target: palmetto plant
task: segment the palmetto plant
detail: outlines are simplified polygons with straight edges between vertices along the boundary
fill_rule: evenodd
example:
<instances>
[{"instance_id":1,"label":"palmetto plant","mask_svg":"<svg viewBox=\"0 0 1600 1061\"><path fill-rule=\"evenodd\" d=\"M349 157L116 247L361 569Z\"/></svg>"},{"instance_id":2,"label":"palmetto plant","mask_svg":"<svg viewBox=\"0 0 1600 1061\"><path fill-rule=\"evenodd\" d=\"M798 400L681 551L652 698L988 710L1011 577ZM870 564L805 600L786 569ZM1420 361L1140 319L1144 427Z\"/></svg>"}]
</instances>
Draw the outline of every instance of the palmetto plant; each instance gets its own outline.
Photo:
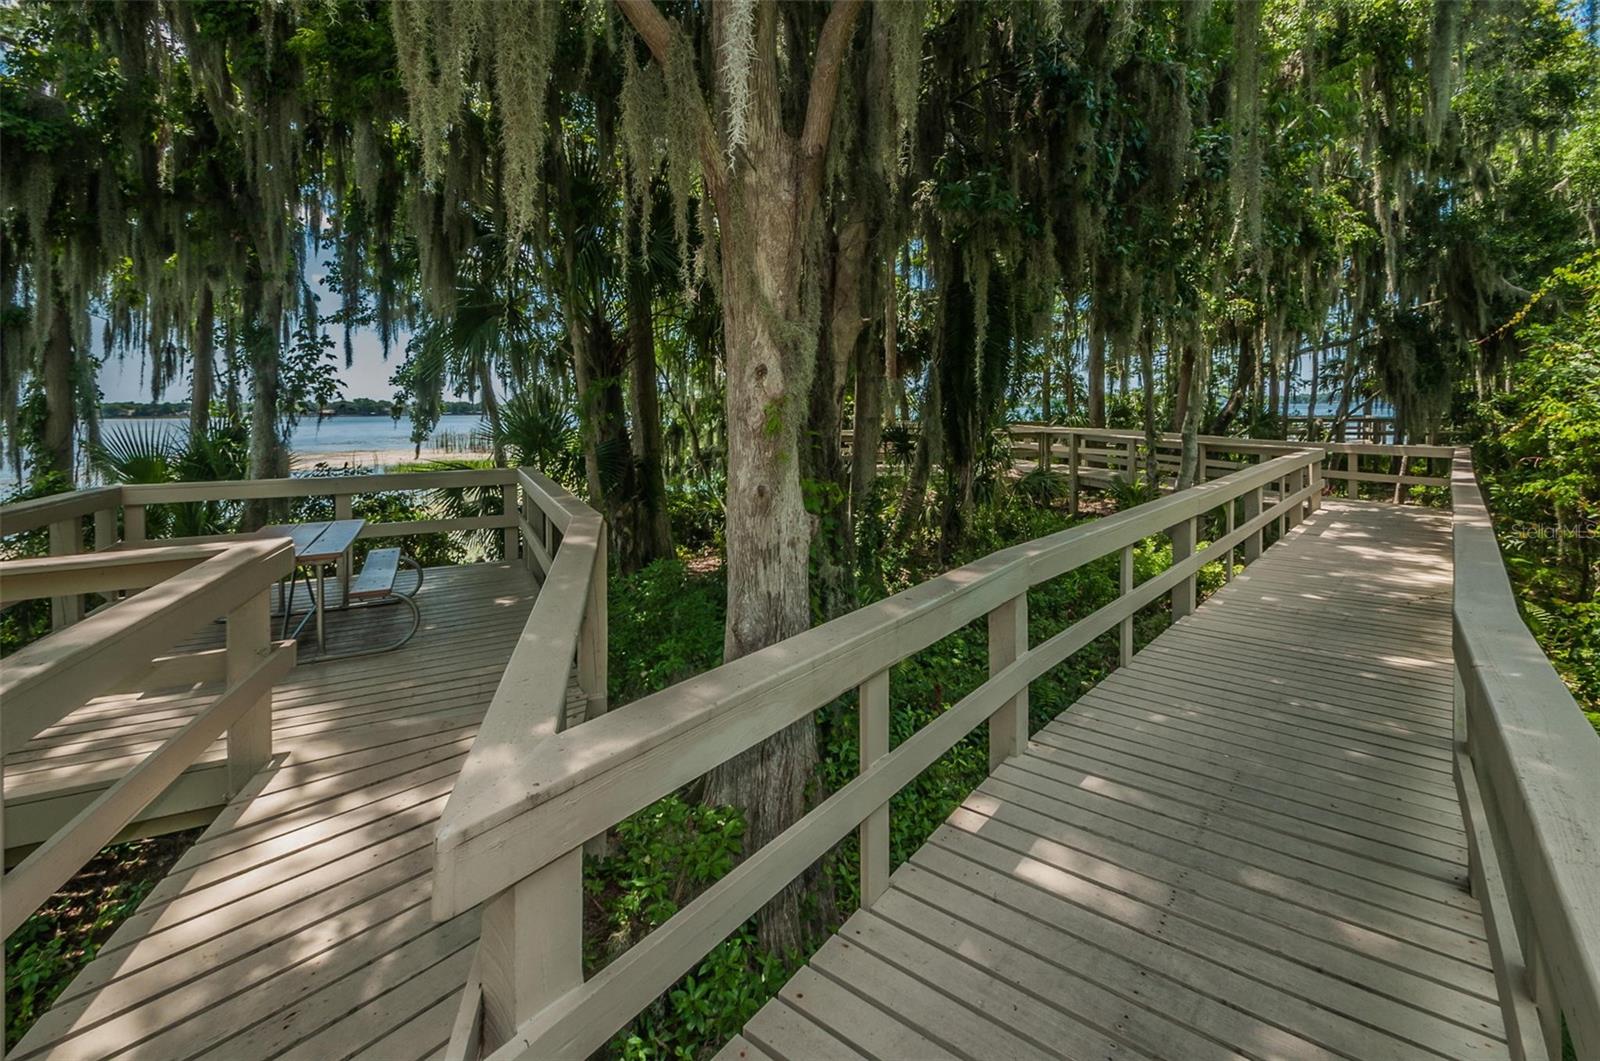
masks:
<instances>
[{"instance_id":1,"label":"palmetto plant","mask_svg":"<svg viewBox=\"0 0 1600 1061\"><path fill-rule=\"evenodd\" d=\"M246 430L240 425L222 422L200 436L152 422L113 426L102 433L101 441L90 452L91 467L109 484L158 484L185 481L226 481L246 478L248 470L248 443ZM229 531L236 522L238 505L220 500L149 506L146 513L147 532L153 537L210 535Z\"/></svg>"}]
</instances>

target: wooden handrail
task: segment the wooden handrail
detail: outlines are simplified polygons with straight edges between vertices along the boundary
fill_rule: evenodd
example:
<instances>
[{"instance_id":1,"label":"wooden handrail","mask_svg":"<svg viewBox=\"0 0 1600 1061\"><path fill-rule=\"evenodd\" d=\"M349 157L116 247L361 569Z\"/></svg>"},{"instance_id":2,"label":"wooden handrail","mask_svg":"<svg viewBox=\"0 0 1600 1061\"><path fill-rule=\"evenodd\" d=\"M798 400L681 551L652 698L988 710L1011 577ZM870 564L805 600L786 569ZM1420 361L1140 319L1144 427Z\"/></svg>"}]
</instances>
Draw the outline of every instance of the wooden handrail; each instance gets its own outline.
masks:
<instances>
[{"instance_id":1,"label":"wooden handrail","mask_svg":"<svg viewBox=\"0 0 1600 1061\"><path fill-rule=\"evenodd\" d=\"M889 797L979 724L989 722L992 759L1019 754L1027 741L1026 690L1031 681L1163 594L1191 607L1199 568L1259 536L1270 523L1293 524L1319 503L1321 449L1309 448L1253 465L1222 479L994 554L642 700L626 710L555 736L523 730L486 748L470 788L458 783L436 837L433 912L441 920L486 901L475 988L465 997L451 1054L476 1057L476 1035L500 1057L585 1056L636 1012L850 830L863 826L864 881L883 878L889 837L882 818ZM859 775L586 984L581 979L580 847L628 815L742 752L853 687L862 688L863 768ZM986 614L990 620L992 677L892 752L885 747L889 667ZM1163 532L1190 546L1176 549L1173 566L1036 647L1026 645L1026 595L1030 587ZM1193 548L1196 519L1244 497L1246 517L1207 548ZM1276 487L1276 503L1262 503L1266 488Z\"/></svg>"},{"instance_id":2,"label":"wooden handrail","mask_svg":"<svg viewBox=\"0 0 1600 1061\"><path fill-rule=\"evenodd\" d=\"M42 528L52 524L91 515L103 509L114 508L121 503L122 486L108 486L90 489L67 491L39 498L0 506L0 535L8 536Z\"/></svg>"},{"instance_id":3,"label":"wooden handrail","mask_svg":"<svg viewBox=\"0 0 1600 1061\"><path fill-rule=\"evenodd\" d=\"M124 503L141 505L216 500L272 499L509 484L514 481L514 470L507 468L484 468L380 473L344 476L305 476L301 477L127 485L122 487Z\"/></svg>"},{"instance_id":4,"label":"wooden handrail","mask_svg":"<svg viewBox=\"0 0 1600 1061\"><path fill-rule=\"evenodd\" d=\"M271 689L294 665L294 643L270 641L269 589L294 569L294 544L281 538L256 540L224 548L155 549L139 554L101 553L86 557L32 559L0 563L0 584L67 579L75 592L83 585L124 586L131 570L166 570L168 575L145 591L19 650L0 667L0 748L16 748L95 697L118 688L137 674L185 669L192 661L194 673L223 678L224 688L207 706L5 875L0 931L8 936L88 860L175 781L220 735L227 734L229 792L236 792L271 757ZM226 649L183 656L157 656L220 616L226 619Z\"/></svg>"},{"instance_id":5,"label":"wooden handrail","mask_svg":"<svg viewBox=\"0 0 1600 1061\"><path fill-rule=\"evenodd\" d=\"M1483 906L1510 1039L1527 1056L1560 1056L1563 1017L1579 1057L1600 1057L1600 818L1600 739L1522 621L1467 449L1460 449L1453 462L1454 556L1453 628L1457 694L1457 781L1469 822L1469 850L1474 890ZM1530 997L1538 1012L1532 1021L1518 1004Z\"/></svg>"},{"instance_id":6,"label":"wooden handrail","mask_svg":"<svg viewBox=\"0 0 1600 1061\"><path fill-rule=\"evenodd\" d=\"M0 670L0 746L16 748L75 708L110 689L136 667L148 667L155 656L223 614L233 610L293 571L294 549L289 539L258 539L227 548L140 593L14 653ZM35 561L0 561L0 582L8 578L11 570Z\"/></svg>"}]
</instances>

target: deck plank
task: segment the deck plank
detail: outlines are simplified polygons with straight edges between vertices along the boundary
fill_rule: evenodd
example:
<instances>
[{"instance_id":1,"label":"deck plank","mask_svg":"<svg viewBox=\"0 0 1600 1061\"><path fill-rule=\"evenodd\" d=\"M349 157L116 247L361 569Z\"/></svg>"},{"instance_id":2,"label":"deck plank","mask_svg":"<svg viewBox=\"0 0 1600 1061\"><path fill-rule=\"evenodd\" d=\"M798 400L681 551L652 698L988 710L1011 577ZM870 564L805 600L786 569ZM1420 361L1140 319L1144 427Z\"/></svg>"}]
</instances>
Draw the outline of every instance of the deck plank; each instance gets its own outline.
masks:
<instances>
[{"instance_id":1,"label":"deck plank","mask_svg":"<svg viewBox=\"0 0 1600 1061\"><path fill-rule=\"evenodd\" d=\"M1466 888L1465 837L1451 776L1450 585L1449 524L1435 512L1332 500L1220 591L1034 735L1026 753L1002 764L892 877L886 894L848 920L811 966L877 1003L877 1009L821 1020L836 1036L868 1037L871 1017L912 1025L972 1057L1013 1051L993 1028L1070 1057L1328 1057L1456 1059L1509 1056L1481 916ZM940 1011L895 979L898 974L948 1001Z\"/></svg>"}]
</instances>

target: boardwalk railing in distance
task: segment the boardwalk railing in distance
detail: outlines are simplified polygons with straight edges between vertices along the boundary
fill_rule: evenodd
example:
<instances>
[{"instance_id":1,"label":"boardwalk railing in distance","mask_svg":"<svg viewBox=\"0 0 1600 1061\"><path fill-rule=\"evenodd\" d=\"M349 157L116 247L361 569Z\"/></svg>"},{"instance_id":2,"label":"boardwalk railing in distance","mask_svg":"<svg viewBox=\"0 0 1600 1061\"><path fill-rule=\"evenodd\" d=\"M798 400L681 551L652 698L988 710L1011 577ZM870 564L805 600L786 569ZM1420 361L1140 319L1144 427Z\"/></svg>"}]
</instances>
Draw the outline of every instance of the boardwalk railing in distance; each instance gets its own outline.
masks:
<instances>
[{"instance_id":1,"label":"boardwalk railing in distance","mask_svg":"<svg viewBox=\"0 0 1600 1061\"><path fill-rule=\"evenodd\" d=\"M1445 446L1381 444L1367 441L1345 442L1302 442L1199 434L1197 443L1196 482L1203 482L1270 458L1316 447L1324 453L1322 477L1331 483L1343 483L1343 497L1360 498L1363 483L1380 490L1388 500L1401 500L1405 486L1448 487L1453 448ZM997 430L1014 460L1031 462L1033 468L1050 471L1067 479L1069 511L1076 513L1082 484L1104 488L1116 480L1131 481L1143 477L1149 446L1143 431L1040 424L1016 423ZM1169 432L1160 434L1155 446L1158 471L1168 487L1177 479L1184 447L1181 435ZM842 441L847 449L853 444L853 431L845 430Z\"/></svg>"},{"instance_id":2,"label":"boardwalk railing in distance","mask_svg":"<svg viewBox=\"0 0 1600 1061\"><path fill-rule=\"evenodd\" d=\"M1124 656L1131 654L1131 622L1137 610L1169 597L1175 617L1195 608L1198 570L1243 548L1247 558L1259 555L1266 526L1296 524L1320 502L1322 449L1312 447L1269 459L1206 484L985 557L568 731L551 734L555 664L513 666L491 712L443 817L435 844L434 917L448 919L484 902L483 937L449 1050L453 1058L587 1057L811 864L851 832L860 829L863 903L869 903L886 888L889 866L889 799L968 734L987 722L991 764L1019 754L1028 744L1028 685L1099 636L1122 627ZM587 840L851 690L859 690L860 773L588 981L583 980L581 852ZM888 744L891 667L978 619L988 618L991 678L891 751ZM1028 589L1109 555L1121 555L1124 575L1117 599L1034 647L1027 644ZM1155 534L1171 537L1174 563L1164 572L1134 586L1131 555L1136 543ZM564 611L560 636L543 635L529 619L530 647L555 657L573 630L572 604L551 600ZM1197 521L1219 507L1239 516L1216 542L1196 548ZM554 562L574 545L573 521Z\"/></svg>"},{"instance_id":3,"label":"boardwalk railing in distance","mask_svg":"<svg viewBox=\"0 0 1600 1061\"><path fill-rule=\"evenodd\" d=\"M1517 1058L1561 1059L1563 1018L1579 1058L1600 1057L1600 741L1521 619L1467 449L1460 449L1453 463L1454 557L1453 635L1456 682L1456 778L1467 826L1472 886L1483 910L1510 1043Z\"/></svg>"},{"instance_id":4,"label":"boardwalk railing in distance","mask_svg":"<svg viewBox=\"0 0 1600 1061\"><path fill-rule=\"evenodd\" d=\"M236 793L272 756L272 688L294 667L294 643L270 638L269 590L292 570L294 550L288 538L275 538L228 545L163 547L133 552L23 559L0 563L0 605L32 598L137 592L11 655L0 670L0 750L16 749L91 700L106 693L216 681L224 688L169 738L60 827L4 877L0 930L8 937L63 884L155 800L222 735L226 734L228 794ZM220 617L226 621L226 648L191 652L172 650ZM41 506L52 520L67 510Z\"/></svg>"}]
</instances>

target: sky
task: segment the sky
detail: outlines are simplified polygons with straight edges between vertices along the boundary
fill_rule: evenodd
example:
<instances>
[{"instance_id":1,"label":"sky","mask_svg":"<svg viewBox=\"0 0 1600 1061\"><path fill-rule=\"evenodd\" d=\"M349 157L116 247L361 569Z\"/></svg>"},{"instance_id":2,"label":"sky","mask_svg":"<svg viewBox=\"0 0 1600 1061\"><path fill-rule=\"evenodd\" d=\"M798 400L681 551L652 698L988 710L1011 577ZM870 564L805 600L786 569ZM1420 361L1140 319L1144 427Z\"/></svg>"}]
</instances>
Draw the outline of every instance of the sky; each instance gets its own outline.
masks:
<instances>
[{"instance_id":1,"label":"sky","mask_svg":"<svg viewBox=\"0 0 1600 1061\"><path fill-rule=\"evenodd\" d=\"M392 343L388 361L383 360L378 333L372 329L357 329L352 334L354 358L351 368L344 368L341 332L334 330L335 354L339 359L338 374L344 385L342 397L346 399L367 398L391 400L395 389L388 381L404 356L404 337ZM187 376L168 386L165 394L155 399L150 394L148 366L138 352L132 352L120 360L114 353L101 368L99 381L105 402L135 402L156 400L180 402L188 399ZM99 334L98 323L93 330Z\"/></svg>"}]
</instances>

